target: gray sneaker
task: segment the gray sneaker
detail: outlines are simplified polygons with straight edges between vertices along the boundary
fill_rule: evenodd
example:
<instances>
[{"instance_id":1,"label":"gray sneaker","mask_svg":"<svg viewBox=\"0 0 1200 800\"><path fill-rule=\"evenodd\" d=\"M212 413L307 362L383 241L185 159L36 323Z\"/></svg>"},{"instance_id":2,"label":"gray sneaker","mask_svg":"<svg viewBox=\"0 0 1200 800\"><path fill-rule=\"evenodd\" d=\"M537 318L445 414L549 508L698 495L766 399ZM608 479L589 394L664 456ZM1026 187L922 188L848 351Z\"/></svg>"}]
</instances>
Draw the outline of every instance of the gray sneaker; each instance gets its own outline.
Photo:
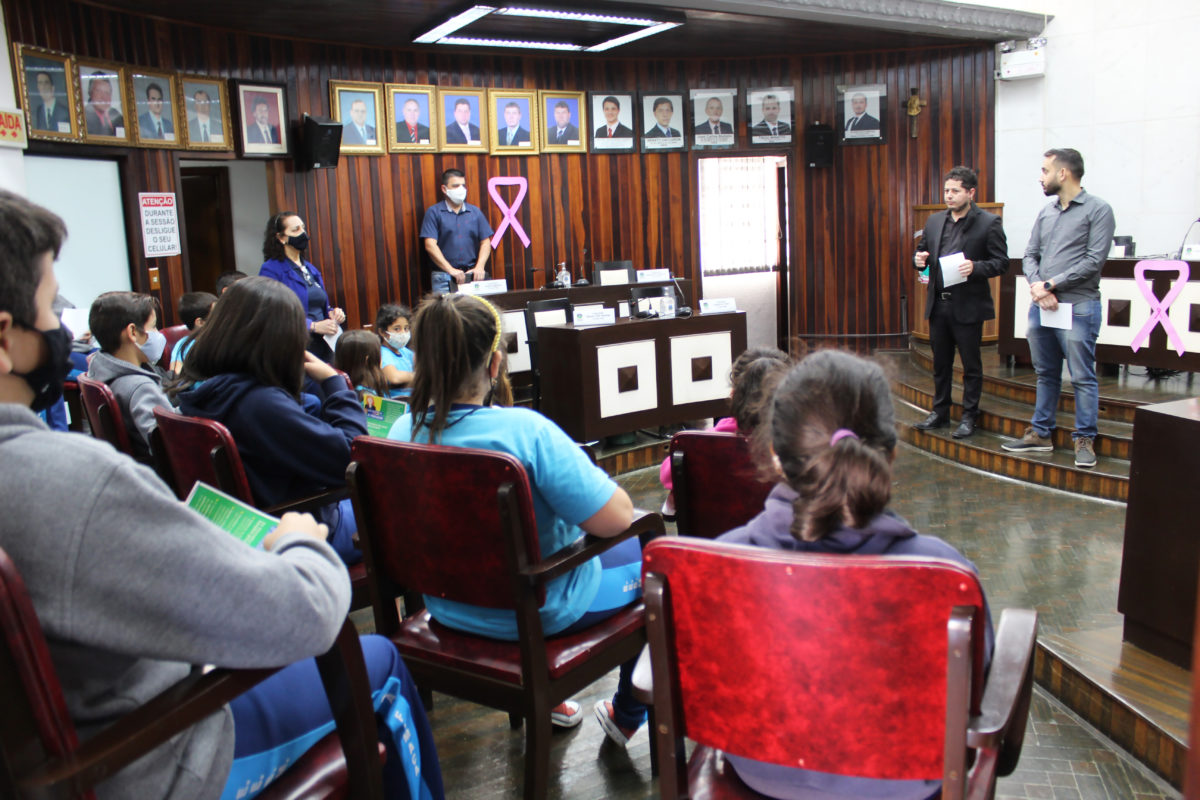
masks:
<instances>
[{"instance_id":1,"label":"gray sneaker","mask_svg":"<svg viewBox=\"0 0 1200 800\"><path fill-rule=\"evenodd\" d=\"M1095 466L1097 461L1092 437L1078 437L1074 439L1075 458L1074 460L1075 466L1083 468L1091 468Z\"/></svg>"},{"instance_id":2,"label":"gray sneaker","mask_svg":"<svg viewBox=\"0 0 1200 800\"><path fill-rule=\"evenodd\" d=\"M1049 452L1053 451L1052 439L1048 436L1040 436L1032 426L1026 428L1022 437L1016 441L1003 443L1002 448L1007 451L1014 452Z\"/></svg>"}]
</instances>

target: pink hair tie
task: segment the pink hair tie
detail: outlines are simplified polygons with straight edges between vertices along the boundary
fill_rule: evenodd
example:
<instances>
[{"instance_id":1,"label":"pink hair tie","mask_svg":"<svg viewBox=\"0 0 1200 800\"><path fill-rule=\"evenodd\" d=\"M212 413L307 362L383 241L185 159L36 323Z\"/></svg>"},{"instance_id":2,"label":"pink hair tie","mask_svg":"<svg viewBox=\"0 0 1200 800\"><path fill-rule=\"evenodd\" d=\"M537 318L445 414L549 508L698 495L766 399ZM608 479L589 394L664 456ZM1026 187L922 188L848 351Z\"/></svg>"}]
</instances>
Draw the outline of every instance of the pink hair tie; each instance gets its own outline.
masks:
<instances>
[{"instance_id":1,"label":"pink hair tie","mask_svg":"<svg viewBox=\"0 0 1200 800\"><path fill-rule=\"evenodd\" d=\"M842 428L835 431L830 438L830 447L836 445L838 441L844 438L850 437L856 439L860 439L855 432L849 429Z\"/></svg>"}]
</instances>

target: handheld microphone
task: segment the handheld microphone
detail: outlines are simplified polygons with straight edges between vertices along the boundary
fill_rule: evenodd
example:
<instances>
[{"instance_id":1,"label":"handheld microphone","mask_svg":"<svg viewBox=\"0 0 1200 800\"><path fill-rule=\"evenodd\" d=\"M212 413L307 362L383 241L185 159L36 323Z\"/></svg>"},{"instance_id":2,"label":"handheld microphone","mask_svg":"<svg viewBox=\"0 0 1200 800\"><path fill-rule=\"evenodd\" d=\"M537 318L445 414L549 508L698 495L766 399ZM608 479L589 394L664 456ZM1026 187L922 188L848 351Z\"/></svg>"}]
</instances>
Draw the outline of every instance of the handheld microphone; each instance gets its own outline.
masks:
<instances>
[{"instance_id":1,"label":"handheld microphone","mask_svg":"<svg viewBox=\"0 0 1200 800\"><path fill-rule=\"evenodd\" d=\"M681 305L676 310L676 317L687 318L693 314L691 306L685 305L686 299L682 291L676 278L672 274L671 279L679 296Z\"/></svg>"}]
</instances>

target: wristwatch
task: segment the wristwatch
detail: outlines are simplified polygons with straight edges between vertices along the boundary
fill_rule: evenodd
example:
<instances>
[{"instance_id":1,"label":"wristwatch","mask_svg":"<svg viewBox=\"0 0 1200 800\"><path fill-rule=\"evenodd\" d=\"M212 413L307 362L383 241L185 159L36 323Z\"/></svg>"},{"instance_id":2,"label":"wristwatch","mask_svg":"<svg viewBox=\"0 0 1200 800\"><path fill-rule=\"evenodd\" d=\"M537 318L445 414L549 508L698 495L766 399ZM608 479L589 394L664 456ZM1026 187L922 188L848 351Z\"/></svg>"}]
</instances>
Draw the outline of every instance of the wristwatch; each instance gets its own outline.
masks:
<instances>
[{"instance_id":1,"label":"wristwatch","mask_svg":"<svg viewBox=\"0 0 1200 800\"><path fill-rule=\"evenodd\" d=\"M1047 292L1052 291L1052 285L1050 281L1046 281L1044 282L1043 283L1043 287Z\"/></svg>"}]
</instances>

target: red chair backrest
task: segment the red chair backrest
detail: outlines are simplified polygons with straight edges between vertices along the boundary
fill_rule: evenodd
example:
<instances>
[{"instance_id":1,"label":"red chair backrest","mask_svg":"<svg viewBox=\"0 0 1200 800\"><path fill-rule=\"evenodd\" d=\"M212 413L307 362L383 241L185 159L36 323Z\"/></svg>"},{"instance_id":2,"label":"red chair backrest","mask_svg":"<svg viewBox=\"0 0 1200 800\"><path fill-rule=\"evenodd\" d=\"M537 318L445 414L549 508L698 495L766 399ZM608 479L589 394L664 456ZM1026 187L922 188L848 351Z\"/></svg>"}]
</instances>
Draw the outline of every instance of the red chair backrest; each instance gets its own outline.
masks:
<instances>
[{"instance_id":1,"label":"red chair backrest","mask_svg":"<svg viewBox=\"0 0 1200 800\"><path fill-rule=\"evenodd\" d=\"M181 324L168 327L162 330L166 340L166 345L162 356L159 361L159 366L166 370L170 370L171 354L178 341L189 335L192 331L188 329L185 324Z\"/></svg>"},{"instance_id":2,"label":"red chair backrest","mask_svg":"<svg viewBox=\"0 0 1200 800\"><path fill-rule=\"evenodd\" d=\"M941 779L946 748L948 664L948 623L956 606L974 609L971 638L973 662L958 662L969 667L972 709L978 709L983 660L983 598L977 577L967 568L942 559L895 556L839 556L792 553L686 538L654 540L644 551L648 628L659 610L666 620L667 651L674 653L678 692L674 705L683 712L676 734L730 753L758 760L834 773L893 779ZM963 671L959 735L965 737L968 670ZM656 609L657 586L665 584L663 609ZM656 628L650 628L652 651L656 645ZM655 673L657 703L659 674Z\"/></svg>"},{"instance_id":3,"label":"red chair backrest","mask_svg":"<svg viewBox=\"0 0 1200 800\"><path fill-rule=\"evenodd\" d=\"M219 422L202 418L185 416L159 407L154 409L165 458L169 466L176 493L181 499L186 498L196 481L202 481L254 506L255 502L238 450L228 429Z\"/></svg>"},{"instance_id":4,"label":"red chair backrest","mask_svg":"<svg viewBox=\"0 0 1200 800\"><path fill-rule=\"evenodd\" d=\"M43 632L24 583L15 566L4 551L0 549L0 630L3 634L0 650L0 705L4 710L0 715L0 769L7 773L0 778L0 794L7 795L4 790L14 791L15 775L24 774L48 757L62 757L74 751L78 743Z\"/></svg>"},{"instance_id":5,"label":"red chair backrest","mask_svg":"<svg viewBox=\"0 0 1200 800\"><path fill-rule=\"evenodd\" d=\"M756 467L751 457L748 438L736 433L707 431L683 431L673 436L670 445L674 499L677 511L678 534L710 539L746 523L761 511L773 484L758 480Z\"/></svg>"},{"instance_id":6,"label":"red chair backrest","mask_svg":"<svg viewBox=\"0 0 1200 800\"><path fill-rule=\"evenodd\" d=\"M360 436L354 440L348 478L352 488L359 531L364 549L370 548L370 571L382 573L389 581L410 591L489 608L517 608L514 572L541 559L528 479L522 464L508 453L394 441ZM538 594L539 605L544 602L544 586Z\"/></svg>"},{"instance_id":7,"label":"red chair backrest","mask_svg":"<svg viewBox=\"0 0 1200 800\"><path fill-rule=\"evenodd\" d=\"M83 407L94 437L108 442L121 452L133 455L121 410L112 391L105 383L81 374L77 378Z\"/></svg>"}]
</instances>

